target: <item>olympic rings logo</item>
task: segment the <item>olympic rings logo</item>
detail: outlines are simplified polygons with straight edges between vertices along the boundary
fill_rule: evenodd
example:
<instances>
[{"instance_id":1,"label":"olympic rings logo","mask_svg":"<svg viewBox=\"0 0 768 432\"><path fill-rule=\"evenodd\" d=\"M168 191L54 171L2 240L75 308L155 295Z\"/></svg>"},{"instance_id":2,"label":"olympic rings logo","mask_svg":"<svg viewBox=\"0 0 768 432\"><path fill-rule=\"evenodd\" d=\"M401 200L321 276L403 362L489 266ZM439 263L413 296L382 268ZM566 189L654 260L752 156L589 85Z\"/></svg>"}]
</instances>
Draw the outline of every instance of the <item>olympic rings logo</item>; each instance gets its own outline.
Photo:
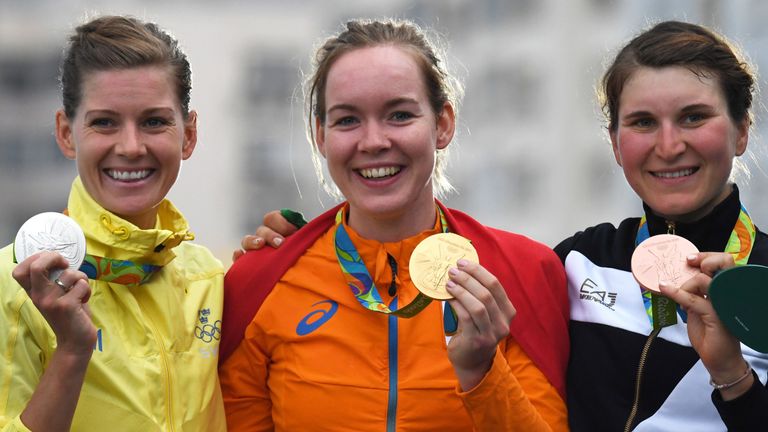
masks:
<instances>
[{"instance_id":1,"label":"olympic rings logo","mask_svg":"<svg viewBox=\"0 0 768 432\"><path fill-rule=\"evenodd\" d=\"M203 342L208 343L212 342L214 340L220 340L221 336L221 320L218 320L212 324L206 324L201 327L197 325L195 327L194 333L196 337L202 340Z\"/></svg>"}]
</instances>

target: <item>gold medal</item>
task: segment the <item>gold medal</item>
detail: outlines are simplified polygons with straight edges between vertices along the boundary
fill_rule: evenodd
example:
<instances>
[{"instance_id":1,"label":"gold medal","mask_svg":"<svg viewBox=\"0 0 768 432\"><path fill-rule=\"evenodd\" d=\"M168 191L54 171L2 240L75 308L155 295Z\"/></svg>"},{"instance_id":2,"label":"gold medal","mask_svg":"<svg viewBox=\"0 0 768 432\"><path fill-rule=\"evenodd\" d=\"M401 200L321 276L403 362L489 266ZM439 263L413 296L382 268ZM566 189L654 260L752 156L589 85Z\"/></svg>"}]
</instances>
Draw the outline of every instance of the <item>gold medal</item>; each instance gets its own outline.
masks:
<instances>
[{"instance_id":1,"label":"gold medal","mask_svg":"<svg viewBox=\"0 0 768 432\"><path fill-rule=\"evenodd\" d=\"M412 280L417 289L428 297L439 300L446 300L454 297L446 291L446 284L449 279L449 269L455 267L458 259L465 259L471 262L479 263L479 259L476 251L469 240L454 233L439 233L426 238L417 245L411 256L409 264L409 272Z\"/></svg>"}]
</instances>

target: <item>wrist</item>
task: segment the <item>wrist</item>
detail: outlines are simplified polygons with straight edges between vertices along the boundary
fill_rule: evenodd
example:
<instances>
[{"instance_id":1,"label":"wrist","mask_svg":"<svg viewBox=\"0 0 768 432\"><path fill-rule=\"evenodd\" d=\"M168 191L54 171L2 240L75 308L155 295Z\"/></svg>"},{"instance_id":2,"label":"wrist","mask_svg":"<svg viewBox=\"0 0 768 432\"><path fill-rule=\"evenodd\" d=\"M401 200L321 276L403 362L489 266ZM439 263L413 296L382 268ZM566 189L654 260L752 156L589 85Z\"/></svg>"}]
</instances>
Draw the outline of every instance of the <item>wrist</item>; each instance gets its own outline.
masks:
<instances>
[{"instance_id":1,"label":"wrist","mask_svg":"<svg viewBox=\"0 0 768 432\"><path fill-rule=\"evenodd\" d=\"M493 364L493 356L488 361L469 368L454 366L454 370L458 380L459 386L463 392L467 392L475 388L485 377L490 370Z\"/></svg>"},{"instance_id":2,"label":"wrist","mask_svg":"<svg viewBox=\"0 0 768 432\"><path fill-rule=\"evenodd\" d=\"M93 349L87 350L73 350L63 349L62 347L58 347L52 357L52 361L54 361L63 368L74 371L80 369L85 370L87 367L93 354Z\"/></svg>"},{"instance_id":3,"label":"wrist","mask_svg":"<svg viewBox=\"0 0 768 432\"><path fill-rule=\"evenodd\" d=\"M729 367L716 370L712 369L708 370L710 377L710 385L717 390L728 388L744 380L751 370L750 366L745 359L740 358L740 361L736 362Z\"/></svg>"},{"instance_id":4,"label":"wrist","mask_svg":"<svg viewBox=\"0 0 768 432\"><path fill-rule=\"evenodd\" d=\"M751 367L745 360L744 364L744 368L740 374L736 375L733 374L725 375L721 378L710 377L709 383L714 389L719 391L723 400L732 400L745 393L753 384L753 372Z\"/></svg>"}]
</instances>

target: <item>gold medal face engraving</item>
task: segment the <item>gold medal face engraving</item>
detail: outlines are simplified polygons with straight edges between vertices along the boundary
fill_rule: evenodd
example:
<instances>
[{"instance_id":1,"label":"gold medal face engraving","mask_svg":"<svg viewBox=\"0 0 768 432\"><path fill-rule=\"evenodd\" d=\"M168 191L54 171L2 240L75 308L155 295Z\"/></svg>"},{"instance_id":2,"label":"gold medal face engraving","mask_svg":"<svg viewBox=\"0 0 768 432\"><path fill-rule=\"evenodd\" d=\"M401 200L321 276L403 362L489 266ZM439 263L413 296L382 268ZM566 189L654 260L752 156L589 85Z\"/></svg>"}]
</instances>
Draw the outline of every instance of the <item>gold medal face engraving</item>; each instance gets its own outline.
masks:
<instances>
[{"instance_id":1,"label":"gold medal face engraving","mask_svg":"<svg viewBox=\"0 0 768 432\"><path fill-rule=\"evenodd\" d=\"M634 277L642 287L651 291L659 292L659 282L664 281L678 287L692 277L699 273L699 269L688 265L686 259L688 255L698 253L696 246L683 237L669 234L663 234L650 237L637 246L631 258L631 267Z\"/></svg>"},{"instance_id":2,"label":"gold medal face engraving","mask_svg":"<svg viewBox=\"0 0 768 432\"><path fill-rule=\"evenodd\" d=\"M446 300L454 297L446 291L446 284L449 279L449 269L457 266L456 262L462 258L472 262L479 263L479 259L476 251L469 240L453 233L440 233L428 237L418 244L411 256L409 266L409 272L412 280L417 289L428 297L439 300Z\"/></svg>"}]
</instances>

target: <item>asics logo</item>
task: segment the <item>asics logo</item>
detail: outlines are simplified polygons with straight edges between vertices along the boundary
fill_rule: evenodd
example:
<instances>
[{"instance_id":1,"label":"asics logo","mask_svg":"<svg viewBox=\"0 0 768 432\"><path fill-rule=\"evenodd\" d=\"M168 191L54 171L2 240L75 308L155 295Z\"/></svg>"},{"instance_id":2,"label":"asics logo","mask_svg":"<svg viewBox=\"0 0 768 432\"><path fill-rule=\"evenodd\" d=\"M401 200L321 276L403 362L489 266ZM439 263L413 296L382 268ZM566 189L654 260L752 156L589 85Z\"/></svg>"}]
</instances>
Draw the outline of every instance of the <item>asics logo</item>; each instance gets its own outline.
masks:
<instances>
[{"instance_id":1,"label":"asics logo","mask_svg":"<svg viewBox=\"0 0 768 432\"><path fill-rule=\"evenodd\" d=\"M306 315L298 324L296 328L296 333L300 336L306 335L316 330L331 318L338 311L338 303L331 300L324 300L311 305L314 307L319 306L319 308Z\"/></svg>"}]
</instances>

